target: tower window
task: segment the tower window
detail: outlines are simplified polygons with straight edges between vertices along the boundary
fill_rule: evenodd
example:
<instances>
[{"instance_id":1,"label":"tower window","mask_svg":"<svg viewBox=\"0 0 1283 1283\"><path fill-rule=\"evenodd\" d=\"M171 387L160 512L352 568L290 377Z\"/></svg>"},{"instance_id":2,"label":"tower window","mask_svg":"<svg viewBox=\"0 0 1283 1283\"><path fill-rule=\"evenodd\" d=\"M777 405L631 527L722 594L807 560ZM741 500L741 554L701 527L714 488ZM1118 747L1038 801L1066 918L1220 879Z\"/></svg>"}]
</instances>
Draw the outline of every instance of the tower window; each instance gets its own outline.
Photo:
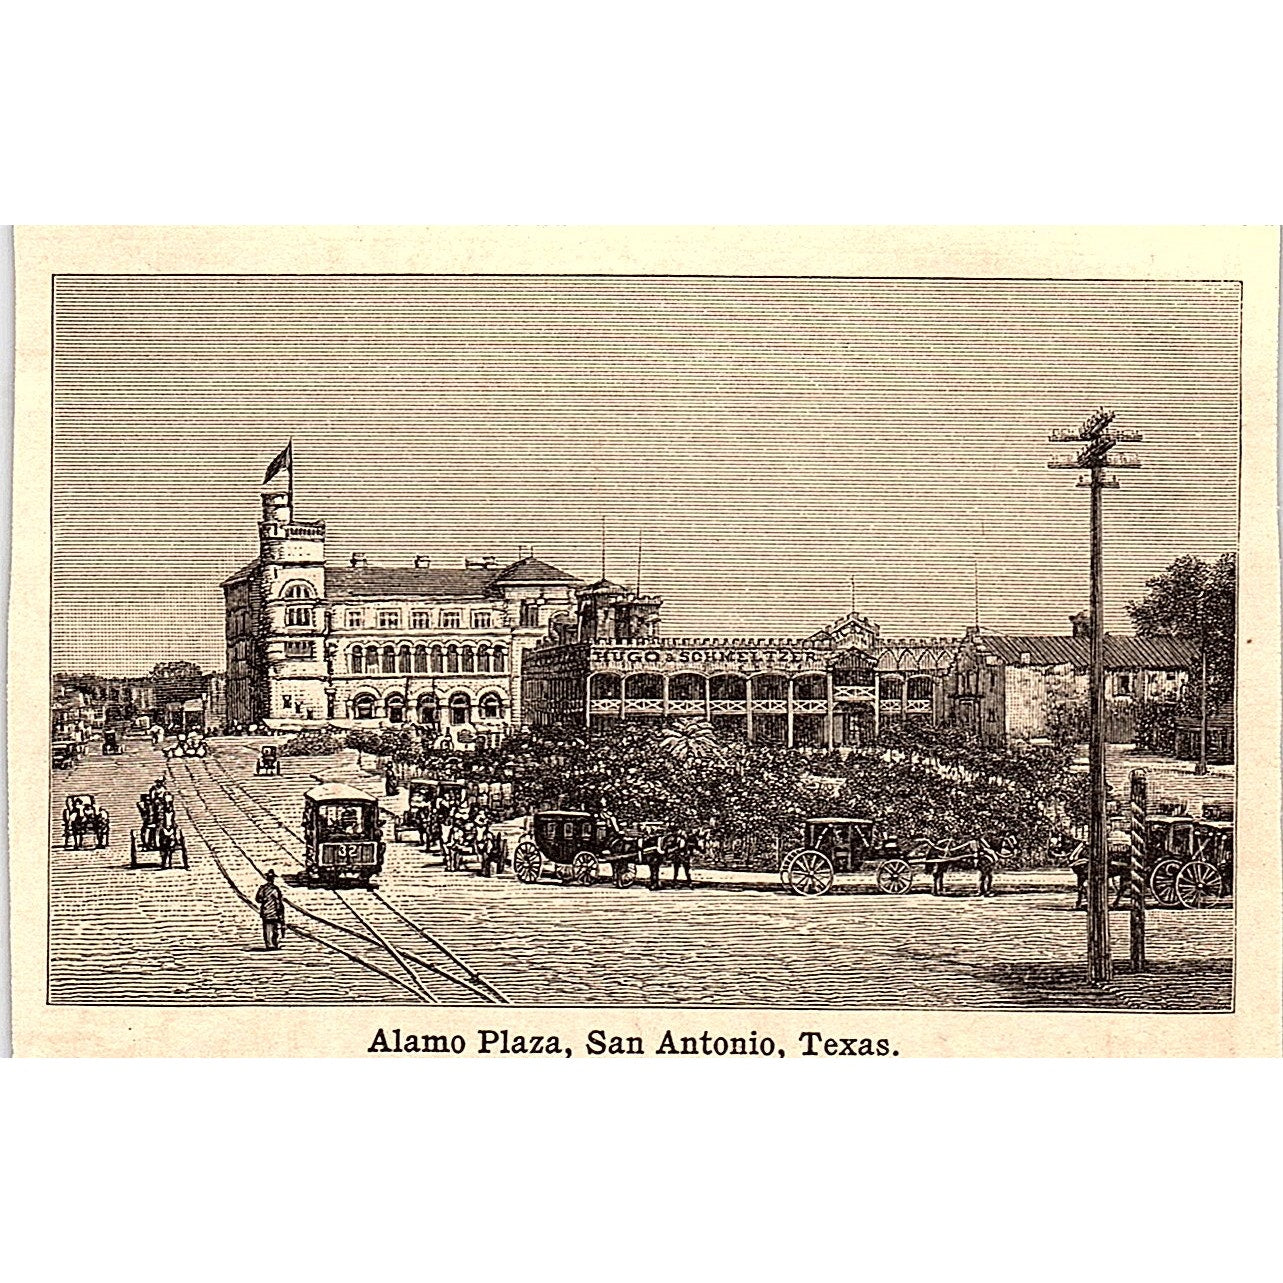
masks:
<instances>
[{"instance_id":1,"label":"tower window","mask_svg":"<svg viewBox=\"0 0 1283 1283\"><path fill-rule=\"evenodd\" d=\"M313 598L315 594L310 584L303 581L294 581L286 585L281 595L284 599L296 600Z\"/></svg>"},{"instance_id":2,"label":"tower window","mask_svg":"<svg viewBox=\"0 0 1283 1283\"><path fill-rule=\"evenodd\" d=\"M522 602L520 612L520 627L539 627L539 604L535 602Z\"/></svg>"},{"instance_id":3,"label":"tower window","mask_svg":"<svg viewBox=\"0 0 1283 1283\"><path fill-rule=\"evenodd\" d=\"M285 616L285 627L311 627L313 623L313 611L311 607L297 606L286 607Z\"/></svg>"},{"instance_id":4,"label":"tower window","mask_svg":"<svg viewBox=\"0 0 1283 1283\"><path fill-rule=\"evenodd\" d=\"M315 643L309 639L299 641L286 641L285 646L285 658L292 660L312 660L315 656Z\"/></svg>"}]
</instances>

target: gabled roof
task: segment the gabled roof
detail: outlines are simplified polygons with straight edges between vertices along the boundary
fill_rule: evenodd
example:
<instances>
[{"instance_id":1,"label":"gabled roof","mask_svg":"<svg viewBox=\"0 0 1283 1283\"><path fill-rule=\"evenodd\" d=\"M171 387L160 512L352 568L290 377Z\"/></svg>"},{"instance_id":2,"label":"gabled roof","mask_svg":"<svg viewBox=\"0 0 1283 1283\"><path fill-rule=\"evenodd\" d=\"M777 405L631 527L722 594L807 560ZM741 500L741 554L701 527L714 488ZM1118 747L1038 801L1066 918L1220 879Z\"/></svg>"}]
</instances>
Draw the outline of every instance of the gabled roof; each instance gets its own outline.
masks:
<instances>
[{"instance_id":1,"label":"gabled roof","mask_svg":"<svg viewBox=\"0 0 1283 1283\"><path fill-rule=\"evenodd\" d=\"M628 591L624 586L606 578L602 578L588 585L580 591L583 595L599 593L624 593Z\"/></svg>"},{"instance_id":2,"label":"gabled roof","mask_svg":"<svg viewBox=\"0 0 1283 1283\"><path fill-rule=\"evenodd\" d=\"M493 582L497 585L578 583L583 582L576 577L530 555L512 564L497 574Z\"/></svg>"},{"instance_id":3,"label":"gabled roof","mask_svg":"<svg viewBox=\"0 0 1283 1283\"><path fill-rule=\"evenodd\" d=\"M1090 647L1088 639L1061 635L998 635L981 633L977 639L978 645L1008 665L1046 667L1061 665L1085 668L1090 664ZM1147 669L1176 670L1192 667L1197 659L1197 646L1187 639L1107 634L1105 638L1105 667L1112 670Z\"/></svg>"}]
</instances>

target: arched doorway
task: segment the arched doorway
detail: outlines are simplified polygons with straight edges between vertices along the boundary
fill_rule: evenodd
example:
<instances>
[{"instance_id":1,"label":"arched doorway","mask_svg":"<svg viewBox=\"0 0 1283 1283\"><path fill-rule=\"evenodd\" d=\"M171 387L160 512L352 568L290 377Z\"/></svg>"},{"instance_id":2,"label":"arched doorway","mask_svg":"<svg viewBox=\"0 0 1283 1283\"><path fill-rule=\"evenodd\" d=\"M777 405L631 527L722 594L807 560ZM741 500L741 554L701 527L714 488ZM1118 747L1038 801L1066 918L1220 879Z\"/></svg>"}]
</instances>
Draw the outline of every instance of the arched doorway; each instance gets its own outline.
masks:
<instances>
[{"instance_id":1,"label":"arched doorway","mask_svg":"<svg viewBox=\"0 0 1283 1283\"><path fill-rule=\"evenodd\" d=\"M375 715L376 700L372 694L360 694L353 701L353 716L359 720L372 720Z\"/></svg>"},{"instance_id":2,"label":"arched doorway","mask_svg":"<svg viewBox=\"0 0 1283 1283\"><path fill-rule=\"evenodd\" d=\"M388 695L385 702L386 715L389 722L393 724L401 724L405 722L406 716L406 703L405 696L399 692L393 692Z\"/></svg>"},{"instance_id":3,"label":"arched doorway","mask_svg":"<svg viewBox=\"0 0 1283 1283\"><path fill-rule=\"evenodd\" d=\"M472 701L466 693L456 693L450 697L449 702L450 724L456 726L467 725L471 720Z\"/></svg>"},{"instance_id":4,"label":"arched doorway","mask_svg":"<svg viewBox=\"0 0 1283 1283\"><path fill-rule=\"evenodd\" d=\"M439 721L439 705L436 696L431 694L420 695L416 704L416 720L421 724L435 727Z\"/></svg>"}]
</instances>

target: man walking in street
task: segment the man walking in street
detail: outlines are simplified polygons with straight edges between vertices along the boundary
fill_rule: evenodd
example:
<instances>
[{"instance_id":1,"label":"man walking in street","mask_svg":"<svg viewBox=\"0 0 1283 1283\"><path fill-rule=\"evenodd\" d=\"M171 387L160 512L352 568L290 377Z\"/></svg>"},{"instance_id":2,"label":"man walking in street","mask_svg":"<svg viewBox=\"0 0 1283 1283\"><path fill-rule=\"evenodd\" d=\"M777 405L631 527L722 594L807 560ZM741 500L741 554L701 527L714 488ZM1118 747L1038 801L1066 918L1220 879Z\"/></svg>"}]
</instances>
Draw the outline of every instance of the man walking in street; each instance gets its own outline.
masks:
<instances>
[{"instance_id":1,"label":"man walking in street","mask_svg":"<svg viewBox=\"0 0 1283 1283\"><path fill-rule=\"evenodd\" d=\"M265 948L269 950L279 949L284 930L284 897L276 882L275 870L269 870L266 875L266 881L256 894L256 899L260 911Z\"/></svg>"}]
</instances>

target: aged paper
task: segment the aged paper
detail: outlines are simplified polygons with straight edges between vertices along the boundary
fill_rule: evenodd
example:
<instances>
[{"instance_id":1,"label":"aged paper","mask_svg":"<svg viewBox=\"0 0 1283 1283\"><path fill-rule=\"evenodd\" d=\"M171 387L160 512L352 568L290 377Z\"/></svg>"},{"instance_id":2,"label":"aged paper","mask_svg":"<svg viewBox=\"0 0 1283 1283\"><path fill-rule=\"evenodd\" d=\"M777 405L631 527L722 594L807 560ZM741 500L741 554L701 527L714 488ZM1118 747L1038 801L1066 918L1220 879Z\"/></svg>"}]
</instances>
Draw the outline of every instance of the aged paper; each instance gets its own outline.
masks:
<instances>
[{"instance_id":1,"label":"aged paper","mask_svg":"<svg viewBox=\"0 0 1283 1283\"><path fill-rule=\"evenodd\" d=\"M1280 1051L1279 616L1276 522L1277 231L1251 228L31 228L16 232L17 378L9 699L14 1044L19 1055L590 1057L1261 1056Z\"/></svg>"}]
</instances>

